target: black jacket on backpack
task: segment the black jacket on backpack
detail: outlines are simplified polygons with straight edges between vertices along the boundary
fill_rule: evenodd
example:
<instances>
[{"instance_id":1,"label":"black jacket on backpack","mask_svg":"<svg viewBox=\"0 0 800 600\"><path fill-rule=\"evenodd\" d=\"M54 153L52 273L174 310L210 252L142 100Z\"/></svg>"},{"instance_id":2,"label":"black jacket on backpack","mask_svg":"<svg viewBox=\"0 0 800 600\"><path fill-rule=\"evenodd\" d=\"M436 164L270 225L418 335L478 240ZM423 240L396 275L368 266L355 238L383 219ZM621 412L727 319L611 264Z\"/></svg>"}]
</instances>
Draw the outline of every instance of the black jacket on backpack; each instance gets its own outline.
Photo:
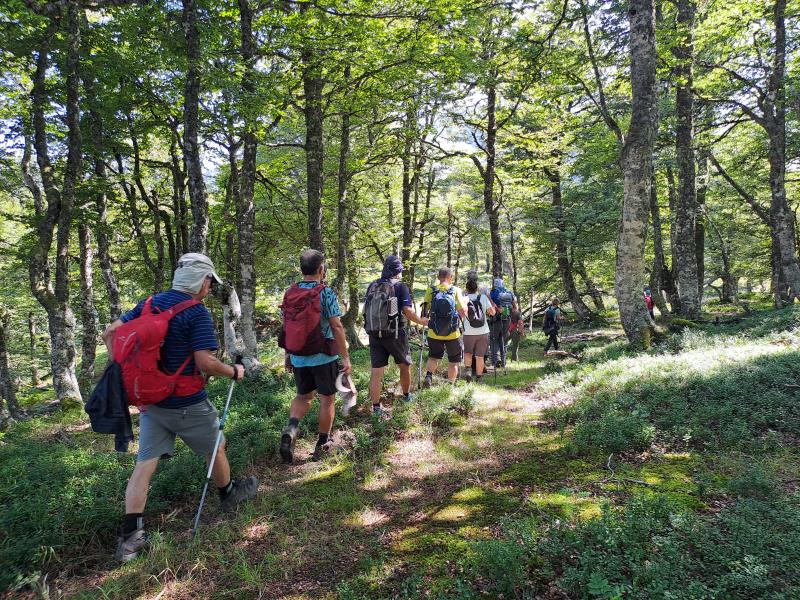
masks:
<instances>
[{"instance_id":1,"label":"black jacket on backpack","mask_svg":"<svg viewBox=\"0 0 800 600\"><path fill-rule=\"evenodd\" d=\"M96 433L115 434L115 450L119 452L127 452L129 443L134 439L127 397L123 384L121 366L113 361L106 369L93 391L91 397L85 406L85 410L89 416L92 428Z\"/></svg>"}]
</instances>

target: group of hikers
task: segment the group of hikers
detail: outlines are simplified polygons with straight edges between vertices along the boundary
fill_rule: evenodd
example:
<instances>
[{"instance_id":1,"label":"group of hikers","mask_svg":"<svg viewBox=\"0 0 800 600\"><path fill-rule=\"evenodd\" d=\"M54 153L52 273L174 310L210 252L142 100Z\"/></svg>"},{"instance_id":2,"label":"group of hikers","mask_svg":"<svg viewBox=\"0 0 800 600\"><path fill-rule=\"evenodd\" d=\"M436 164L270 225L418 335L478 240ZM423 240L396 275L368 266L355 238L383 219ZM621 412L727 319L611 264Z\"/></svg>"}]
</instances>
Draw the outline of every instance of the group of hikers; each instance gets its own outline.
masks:
<instances>
[{"instance_id":1,"label":"group of hikers","mask_svg":"<svg viewBox=\"0 0 800 600\"><path fill-rule=\"evenodd\" d=\"M210 258L197 252L181 255L170 289L151 296L110 324L102 335L114 360L103 376L119 377L118 386L127 392L127 401L140 407L140 432L136 464L125 491L125 512L114 557L119 563L135 559L147 543L143 516L150 482L160 460L174 455L176 436L209 463L209 477L217 487L222 511L232 511L257 493L259 482L255 476L232 480L220 419L204 388L209 375L239 380L247 374L241 364L225 364L215 357L218 345L210 312L202 303L214 283L222 284ZM439 269L436 283L427 289L420 314L415 311L410 289L402 280L403 266L398 256L387 257L380 278L369 285L364 300L364 326L369 338L371 373L369 392L373 414L383 418L387 413L381 402L383 375L391 357L398 366L403 402L412 402L409 322L427 330L427 363L423 386L430 386L442 358L448 356L447 380L455 385L463 361L466 379L480 381L485 374L487 361L496 369L505 365L507 340L511 340L514 361L525 329L516 296L495 278L491 291L479 284L476 272L469 272L464 292L453 284L453 272L448 268ZM336 393L350 376L352 368L336 293L324 283L327 269L323 253L308 249L299 256L302 279L287 290L281 305L283 324L278 344L285 349L285 369L293 374L296 390L286 427L281 432L279 453L285 463L292 463L300 422L309 411L315 394L320 398L319 431L312 457L316 461L331 452ZM563 317L555 299L545 313L543 328L549 339L544 351L558 347L557 331ZM90 413L94 430L112 420L120 424L119 407L102 405L102 416ZM122 426L124 447L132 437L126 405Z\"/></svg>"}]
</instances>

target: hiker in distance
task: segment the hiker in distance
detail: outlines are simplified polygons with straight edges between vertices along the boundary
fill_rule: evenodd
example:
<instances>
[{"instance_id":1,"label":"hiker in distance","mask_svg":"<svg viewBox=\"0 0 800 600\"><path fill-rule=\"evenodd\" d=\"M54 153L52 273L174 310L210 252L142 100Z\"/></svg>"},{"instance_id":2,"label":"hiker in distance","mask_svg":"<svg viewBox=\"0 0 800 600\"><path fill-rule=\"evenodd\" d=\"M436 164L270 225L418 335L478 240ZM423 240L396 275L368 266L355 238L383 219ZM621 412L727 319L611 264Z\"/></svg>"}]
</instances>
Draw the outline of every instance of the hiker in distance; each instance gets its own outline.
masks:
<instances>
[{"instance_id":1,"label":"hiker in distance","mask_svg":"<svg viewBox=\"0 0 800 600\"><path fill-rule=\"evenodd\" d=\"M351 374L351 365L341 318L341 312L335 292L324 283L326 272L325 258L321 252L311 249L303 252L300 257L302 280L292 285L285 293L281 307L283 315L283 326L279 338L279 345L286 350L285 365L287 372L294 372L297 393L291 405L288 423L282 432L279 453L286 464L292 463L299 422L308 412L314 397L318 392L320 400L319 433L312 459L317 460L330 453L332 446L331 433L335 411L336 381L340 370L346 374ZM339 364L340 357L342 365L341 370Z\"/></svg>"},{"instance_id":2,"label":"hiker in distance","mask_svg":"<svg viewBox=\"0 0 800 600\"><path fill-rule=\"evenodd\" d=\"M369 390L373 414L381 416L385 413L380 400L384 372L391 356L399 367L401 389L404 401L409 402L413 399L410 391L411 383L410 367L412 360L406 329L407 320L422 326L428 325L429 318L419 316L414 312L412 299L408 286L399 280L404 268L399 258L393 255L386 257L380 278L370 284L366 293L364 307L365 329L369 336L371 371Z\"/></svg>"},{"instance_id":3,"label":"hiker in distance","mask_svg":"<svg viewBox=\"0 0 800 600\"><path fill-rule=\"evenodd\" d=\"M560 324L564 318L563 314L559 306L559 302L558 298L553 298L549 306L545 311L543 321L543 331L548 338L544 348L544 354L547 354L552 346L554 350L558 350L559 346L558 339L558 333L560 328Z\"/></svg>"},{"instance_id":4,"label":"hiker in distance","mask_svg":"<svg viewBox=\"0 0 800 600\"><path fill-rule=\"evenodd\" d=\"M125 496L125 514L114 557L120 563L136 558L147 542L143 518L150 482L160 459L174 455L176 436L181 438L193 451L209 460L219 431L218 411L206 396L204 376L218 376L239 380L246 374L243 365L226 365L213 356L218 344L211 316L202 302L209 292L213 282L222 283L210 258L200 253L188 253L180 257L170 289L156 294L145 300L107 327L102 336L111 354L115 336L123 325L134 321L128 328L135 329L135 323L141 316L173 310L160 351L161 368L168 373L179 373L173 393L160 402L140 408L140 432L136 465L127 485ZM222 509L227 512L235 510L240 503L255 496L258 488L258 480L254 475L238 481L232 481L223 439L218 450L212 472L213 481L218 488Z\"/></svg>"},{"instance_id":5,"label":"hiker in distance","mask_svg":"<svg viewBox=\"0 0 800 600\"><path fill-rule=\"evenodd\" d=\"M506 363L506 344L508 337L508 331L511 320L511 312L518 310L517 300L512 291L505 289L502 278L496 278L493 282L493 286L490 297L497 309L496 313L490 322L491 337L490 344L491 361L494 367L504 367Z\"/></svg>"},{"instance_id":6,"label":"hiker in distance","mask_svg":"<svg viewBox=\"0 0 800 600\"><path fill-rule=\"evenodd\" d=\"M475 380L481 382L485 369L485 356L488 352L490 329L488 319L495 314L496 310L486 293L486 289L479 289L477 275L474 271L470 271L467 276L467 281L465 286L467 307L467 313L464 322L464 332L463 339L465 374L466 380L471 381L472 377L470 370L473 364L473 357L475 362Z\"/></svg>"},{"instance_id":7,"label":"hiker in distance","mask_svg":"<svg viewBox=\"0 0 800 600\"><path fill-rule=\"evenodd\" d=\"M509 334L511 342L511 360L515 362L519 361L519 346L525 334L525 324L520 311L516 310L511 312L511 321L509 327Z\"/></svg>"},{"instance_id":8,"label":"hiker in distance","mask_svg":"<svg viewBox=\"0 0 800 600\"><path fill-rule=\"evenodd\" d=\"M438 270L438 285L431 286L427 291L423 303L429 312L428 354L427 369L423 387L429 387L440 361L446 352L448 357L448 380L452 385L457 381L459 366L463 356L463 350L460 327L462 318L466 316L467 306L460 289L453 285L453 271L449 268L445 267Z\"/></svg>"}]
</instances>

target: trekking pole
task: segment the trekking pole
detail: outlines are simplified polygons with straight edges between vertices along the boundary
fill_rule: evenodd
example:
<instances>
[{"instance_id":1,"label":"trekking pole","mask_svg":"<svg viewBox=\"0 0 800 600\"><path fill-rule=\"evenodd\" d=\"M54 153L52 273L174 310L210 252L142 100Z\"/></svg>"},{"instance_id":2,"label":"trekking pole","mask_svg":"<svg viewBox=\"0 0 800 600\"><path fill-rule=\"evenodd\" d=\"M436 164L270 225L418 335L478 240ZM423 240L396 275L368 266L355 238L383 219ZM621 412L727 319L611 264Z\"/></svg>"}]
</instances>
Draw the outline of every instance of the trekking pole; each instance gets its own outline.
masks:
<instances>
[{"instance_id":1,"label":"trekking pole","mask_svg":"<svg viewBox=\"0 0 800 600\"><path fill-rule=\"evenodd\" d=\"M202 511L207 493L209 485L212 479L212 473L214 466L217 453L221 442L223 430L232 396L234 388L235 380L231 380L226 401L221 419L220 420L217 435L208 468L208 470L197 512L191 532L192 538L196 536Z\"/></svg>"},{"instance_id":2,"label":"trekking pole","mask_svg":"<svg viewBox=\"0 0 800 600\"><path fill-rule=\"evenodd\" d=\"M420 341L419 357L418 372L418 390L422 389L422 374L423 352L425 344L426 331L427 327L423 327L421 334Z\"/></svg>"}]
</instances>

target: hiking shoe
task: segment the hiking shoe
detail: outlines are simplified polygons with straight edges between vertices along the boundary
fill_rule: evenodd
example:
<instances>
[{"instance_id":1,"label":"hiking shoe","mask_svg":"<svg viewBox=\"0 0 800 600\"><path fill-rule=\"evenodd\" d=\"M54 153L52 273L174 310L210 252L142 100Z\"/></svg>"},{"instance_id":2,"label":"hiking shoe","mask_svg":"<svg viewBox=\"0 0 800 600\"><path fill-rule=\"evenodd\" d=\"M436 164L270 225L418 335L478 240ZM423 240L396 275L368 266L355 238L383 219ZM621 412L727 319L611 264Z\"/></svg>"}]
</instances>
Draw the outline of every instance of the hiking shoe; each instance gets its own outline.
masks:
<instances>
[{"instance_id":1,"label":"hiking shoe","mask_svg":"<svg viewBox=\"0 0 800 600\"><path fill-rule=\"evenodd\" d=\"M414 400L413 394L409 392L410 393L405 394L402 399L404 403L408 404Z\"/></svg>"},{"instance_id":2,"label":"hiking shoe","mask_svg":"<svg viewBox=\"0 0 800 600\"><path fill-rule=\"evenodd\" d=\"M312 455L312 461L318 461L330 455L333 449L333 442L330 438L328 441L322 444L318 443L317 444Z\"/></svg>"},{"instance_id":3,"label":"hiking shoe","mask_svg":"<svg viewBox=\"0 0 800 600\"><path fill-rule=\"evenodd\" d=\"M432 377L430 374L426 374L423 384L423 388L430 388L432 385Z\"/></svg>"},{"instance_id":4,"label":"hiking shoe","mask_svg":"<svg viewBox=\"0 0 800 600\"><path fill-rule=\"evenodd\" d=\"M468 373L463 376L463 377L466 383L471 383L473 380L472 374Z\"/></svg>"},{"instance_id":5,"label":"hiking shoe","mask_svg":"<svg viewBox=\"0 0 800 600\"><path fill-rule=\"evenodd\" d=\"M221 501L221 508L223 512L229 513L235 511L241 503L254 497L257 493L259 481L256 476L251 476L245 479L238 480L233 483L233 488L229 494Z\"/></svg>"},{"instance_id":6,"label":"hiking shoe","mask_svg":"<svg viewBox=\"0 0 800 600\"><path fill-rule=\"evenodd\" d=\"M127 535L120 534L117 539L117 547L114 556L114 560L119 563L124 563L136 559L147 544L147 537L144 528L139 528Z\"/></svg>"},{"instance_id":7,"label":"hiking shoe","mask_svg":"<svg viewBox=\"0 0 800 600\"><path fill-rule=\"evenodd\" d=\"M295 442L297 435L297 428L287 426L282 433L279 452L285 464L292 464L293 460L293 451Z\"/></svg>"}]
</instances>

